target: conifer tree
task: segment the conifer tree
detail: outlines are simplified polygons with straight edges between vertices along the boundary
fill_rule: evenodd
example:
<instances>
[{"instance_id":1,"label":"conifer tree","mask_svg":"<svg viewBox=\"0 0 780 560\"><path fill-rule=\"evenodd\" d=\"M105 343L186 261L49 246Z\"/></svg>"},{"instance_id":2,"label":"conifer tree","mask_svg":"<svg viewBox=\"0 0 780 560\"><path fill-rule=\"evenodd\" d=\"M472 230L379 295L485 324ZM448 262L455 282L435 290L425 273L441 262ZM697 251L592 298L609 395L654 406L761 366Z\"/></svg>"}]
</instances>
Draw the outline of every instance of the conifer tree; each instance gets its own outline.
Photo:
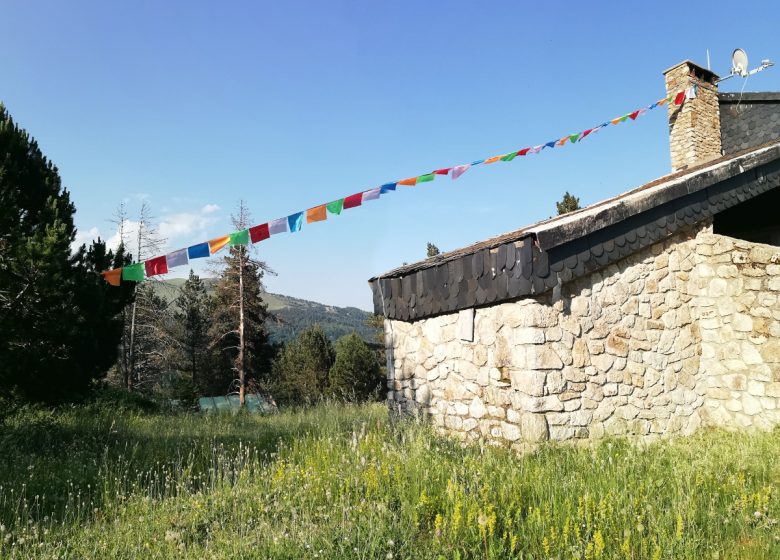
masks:
<instances>
[{"instance_id":1,"label":"conifer tree","mask_svg":"<svg viewBox=\"0 0 780 560\"><path fill-rule=\"evenodd\" d=\"M375 354L362 338L354 332L339 339L335 346L335 361L330 371L329 377L330 391L335 395L348 400L362 401L367 399L372 393L377 392L382 381L379 365Z\"/></svg>"},{"instance_id":2,"label":"conifer tree","mask_svg":"<svg viewBox=\"0 0 780 560\"><path fill-rule=\"evenodd\" d=\"M99 240L72 253L71 246L76 234L73 218L75 210L68 191L63 187L56 167L43 155L36 142L14 123L4 106L0 103L0 386L28 399L39 400L59 400L83 393L93 379L103 376L114 358L121 327L118 317L126 303L132 299L133 286L118 288L110 286L100 277L99 272L128 262L123 249L114 254Z\"/></svg>"},{"instance_id":3,"label":"conifer tree","mask_svg":"<svg viewBox=\"0 0 780 560\"><path fill-rule=\"evenodd\" d=\"M218 393L227 389L233 381L237 382L240 402L243 407L247 384L251 380L259 380L268 369L268 336L265 325L268 316L267 307L262 298L263 288L262 279L265 273L273 273L264 262L252 258L249 245L236 244L230 245L226 256L222 258L224 267L221 272L214 291L212 319L208 334L210 345L216 352L216 369L210 379L211 389ZM240 201L238 211L232 218L234 227L239 231L245 230L250 222L249 214L244 202Z\"/></svg>"},{"instance_id":4,"label":"conifer tree","mask_svg":"<svg viewBox=\"0 0 780 560\"><path fill-rule=\"evenodd\" d=\"M440 250L439 249L435 244L428 242L427 245L426 256L429 258L440 254Z\"/></svg>"},{"instance_id":5,"label":"conifer tree","mask_svg":"<svg viewBox=\"0 0 780 560\"><path fill-rule=\"evenodd\" d=\"M567 191L566 191L561 201L556 202L556 207L558 215L562 215L580 209L579 198L572 195Z\"/></svg>"},{"instance_id":6,"label":"conifer tree","mask_svg":"<svg viewBox=\"0 0 780 560\"><path fill-rule=\"evenodd\" d=\"M200 277L190 270L189 277L182 287L176 302L177 308L175 315L180 347L183 358L180 369L189 372L194 387L198 387L208 358L207 344L208 344L207 334L209 326L209 319L211 300Z\"/></svg>"},{"instance_id":7,"label":"conifer tree","mask_svg":"<svg viewBox=\"0 0 780 560\"><path fill-rule=\"evenodd\" d=\"M273 365L273 390L275 398L280 402L293 403L310 403L329 394L329 372L335 360L335 352L332 344L320 325L315 324L301 331L296 339L285 344L280 351Z\"/></svg>"}]
</instances>

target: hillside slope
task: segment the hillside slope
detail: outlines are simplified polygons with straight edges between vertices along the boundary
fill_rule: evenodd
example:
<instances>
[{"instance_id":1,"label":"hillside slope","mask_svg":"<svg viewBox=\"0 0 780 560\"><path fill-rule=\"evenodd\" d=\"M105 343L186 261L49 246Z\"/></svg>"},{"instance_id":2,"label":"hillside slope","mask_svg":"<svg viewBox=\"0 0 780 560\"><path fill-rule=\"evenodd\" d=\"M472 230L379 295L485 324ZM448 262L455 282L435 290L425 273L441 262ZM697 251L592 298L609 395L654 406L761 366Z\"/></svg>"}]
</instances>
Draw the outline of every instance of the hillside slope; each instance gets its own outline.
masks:
<instances>
[{"instance_id":1,"label":"hillside slope","mask_svg":"<svg viewBox=\"0 0 780 560\"><path fill-rule=\"evenodd\" d=\"M284 342L294 337L307 326L319 324L330 338L334 340L355 330L365 341L373 342L375 331L366 325L366 320L372 315L368 312L357 308L332 306L280 294L265 292L263 298L267 304L272 317L267 323L272 342L277 343ZM176 278L154 283L158 293L168 301L174 300L186 279ZM209 292L216 281L212 278L202 278Z\"/></svg>"}]
</instances>

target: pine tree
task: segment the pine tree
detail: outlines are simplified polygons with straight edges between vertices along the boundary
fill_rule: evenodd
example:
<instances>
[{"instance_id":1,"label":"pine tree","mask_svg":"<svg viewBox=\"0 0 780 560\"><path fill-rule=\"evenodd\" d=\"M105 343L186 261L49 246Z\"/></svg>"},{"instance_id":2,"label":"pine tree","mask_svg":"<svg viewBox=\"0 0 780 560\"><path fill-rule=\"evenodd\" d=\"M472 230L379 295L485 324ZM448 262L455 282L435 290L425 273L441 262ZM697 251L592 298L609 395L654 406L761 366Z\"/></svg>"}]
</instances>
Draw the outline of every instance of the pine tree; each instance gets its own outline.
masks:
<instances>
[{"instance_id":1,"label":"pine tree","mask_svg":"<svg viewBox=\"0 0 780 560\"><path fill-rule=\"evenodd\" d=\"M375 354L367 344L354 332L339 339L335 346L336 358L329 375L330 391L335 395L348 400L362 401L377 393L382 381L379 365Z\"/></svg>"},{"instance_id":2,"label":"pine tree","mask_svg":"<svg viewBox=\"0 0 780 560\"><path fill-rule=\"evenodd\" d=\"M273 272L266 264L253 258L247 245L231 245L223 261L224 265L214 291L212 320L208 333L211 348L216 350L217 367L210 379L210 388L216 392L224 391L235 381L238 385L240 402L242 407L248 381L262 379L269 366L268 339L265 323L268 316L267 307L262 298L263 287L262 278L266 272ZM249 223L249 213L241 200L237 214L233 216L233 223L238 231L244 230Z\"/></svg>"},{"instance_id":3,"label":"pine tree","mask_svg":"<svg viewBox=\"0 0 780 560\"><path fill-rule=\"evenodd\" d=\"M273 392L277 401L287 403L311 403L322 397L327 396L329 392L329 372L335 360L335 352L332 344L321 327L316 324L301 331L296 339L285 344L281 349L273 364Z\"/></svg>"},{"instance_id":4,"label":"pine tree","mask_svg":"<svg viewBox=\"0 0 780 560\"><path fill-rule=\"evenodd\" d=\"M429 258L440 254L440 252L439 248L435 245L429 242L427 244L427 257Z\"/></svg>"},{"instance_id":5,"label":"pine tree","mask_svg":"<svg viewBox=\"0 0 780 560\"><path fill-rule=\"evenodd\" d=\"M560 202L556 202L556 206L558 215L562 215L580 209L579 198L572 195L567 191L566 191L561 201Z\"/></svg>"},{"instance_id":6,"label":"pine tree","mask_svg":"<svg viewBox=\"0 0 780 560\"><path fill-rule=\"evenodd\" d=\"M189 277L182 287L176 302L177 309L175 313L178 338L183 358L180 364L180 369L189 372L193 387L198 387L203 375L208 356L207 345L208 341L207 336L208 331L211 300L200 277L190 270Z\"/></svg>"},{"instance_id":7,"label":"pine tree","mask_svg":"<svg viewBox=\"0 0 780 560\"><path fill-rule=\"evenodd\" d=\"M41 400L58 400L82 393L88 389L92 380L102 376L114 358L120 326L116 318L133 295L131 286L117 289L107 285L99 275L100 271L124 264L127 260L122 249L115 255L99 239L88 249L84 245L73 255L70 248L76 233L73 218L75 210L68 191L62 187L57 168L43 155L35 141L14 123L4 106L0 103L0 386L28 399Z\"/></svg>"}]
</instances>

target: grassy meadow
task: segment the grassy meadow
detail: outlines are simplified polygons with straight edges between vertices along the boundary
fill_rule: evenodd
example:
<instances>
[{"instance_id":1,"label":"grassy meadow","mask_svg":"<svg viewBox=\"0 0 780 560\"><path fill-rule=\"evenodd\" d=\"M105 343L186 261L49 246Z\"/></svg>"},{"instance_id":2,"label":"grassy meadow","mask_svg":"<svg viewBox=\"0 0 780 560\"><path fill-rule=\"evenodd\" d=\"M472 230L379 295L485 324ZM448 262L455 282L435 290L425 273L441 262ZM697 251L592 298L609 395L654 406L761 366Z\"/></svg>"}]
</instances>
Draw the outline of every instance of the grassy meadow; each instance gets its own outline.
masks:
<instances>
[{"instance_id":1,"label":"grassy meadow","mask_svg":"<svg viewBox=\"0 0 780 560\"><path fill-rule=\"evenodd\" d=\"M0 420L0 558L445 558L656 559L780 558L780 509L778 504L780 432L747 435L715 432L639 448L622 441L607 441L592 448L548 447L521 459L499 448L465 447L435 435L428 426L412 421L391 424L383 404L356 406L329 404L268 417L199 415L150 412L97 404L56 410L22 409Z\"/></svg>"}]
</instances>

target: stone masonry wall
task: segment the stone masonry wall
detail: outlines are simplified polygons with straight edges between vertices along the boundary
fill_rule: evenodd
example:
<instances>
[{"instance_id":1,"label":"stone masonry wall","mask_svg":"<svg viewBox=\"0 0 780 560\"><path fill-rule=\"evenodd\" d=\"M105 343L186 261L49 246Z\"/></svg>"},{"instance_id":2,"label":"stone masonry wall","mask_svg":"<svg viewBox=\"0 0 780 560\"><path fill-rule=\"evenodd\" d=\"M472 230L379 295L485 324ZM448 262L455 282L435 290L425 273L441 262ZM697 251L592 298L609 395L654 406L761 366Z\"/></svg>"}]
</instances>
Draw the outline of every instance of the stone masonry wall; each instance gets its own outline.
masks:
<instances>
[{"instance_id":1,"label":"stone masonry wall","mask_svg":"<svg viewBox=\"0 0 780 560\"><path fill-rule=\"evenodd\" d=\"M704 422L720 425L771 425L780 421L778 405L780 364L774 361L779 354L780 304L774 290L780 290L779 250L714 235L707 229L681 233L588 276L557 287L551 294L411 322L385 321L388 368L389 406L402 413L424 413L441 429L468 441L480 439L521 449L548 439L563 441L618 435L650 437L692 433Z\"/></svg>"},{"instance_id":2,"label":"stone masonry wall","mask_svg":"<svg viewBox=\"0 0 780 560\"><path fill-rule=\"evenodd\" d=\"M707 387L702 417L707 423L727 427L759 427L768 429L780 422L780 279L780 248L746 242L719 235L704 235L699 238L696 249L698 263L692 272L690 292L701 332L701 370L706 373Z\"/></svg>"}]
</instances>

